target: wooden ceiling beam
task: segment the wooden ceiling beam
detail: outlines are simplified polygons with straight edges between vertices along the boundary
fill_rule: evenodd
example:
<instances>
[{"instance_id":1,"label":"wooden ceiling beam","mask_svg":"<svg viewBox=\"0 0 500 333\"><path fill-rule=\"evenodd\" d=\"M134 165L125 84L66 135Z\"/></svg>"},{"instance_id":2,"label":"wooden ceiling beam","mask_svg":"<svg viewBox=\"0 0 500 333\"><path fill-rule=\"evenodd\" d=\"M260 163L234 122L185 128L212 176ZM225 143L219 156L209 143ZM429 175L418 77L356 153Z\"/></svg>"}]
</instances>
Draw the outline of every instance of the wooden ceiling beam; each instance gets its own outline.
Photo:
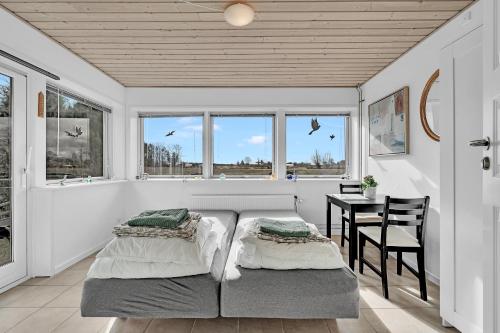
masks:
<instances>
[{"instance_id":1,"label":"wooden ceiling beam","mask_svg":"<svg viewBox=\"0 0 500 333\"><path fill-rule=\"evenodd\" d=\"M472 1L466 0L445 1L439 0L422 2L418 1L314 1L277 2L271 1L251 1L257 13L290 12L299 12L303 13L312 12L353 12L402 11L457 11L468 5ZM59 13L181 13L211 13L215 11L180 2L104 2L44 2L28 1L21 2L3 3L10 10L21 13L42 13L46 12ZM227 5L227 2L212 2L204 2L203 5L222 12Z\"/></svg>"}]
</instances>

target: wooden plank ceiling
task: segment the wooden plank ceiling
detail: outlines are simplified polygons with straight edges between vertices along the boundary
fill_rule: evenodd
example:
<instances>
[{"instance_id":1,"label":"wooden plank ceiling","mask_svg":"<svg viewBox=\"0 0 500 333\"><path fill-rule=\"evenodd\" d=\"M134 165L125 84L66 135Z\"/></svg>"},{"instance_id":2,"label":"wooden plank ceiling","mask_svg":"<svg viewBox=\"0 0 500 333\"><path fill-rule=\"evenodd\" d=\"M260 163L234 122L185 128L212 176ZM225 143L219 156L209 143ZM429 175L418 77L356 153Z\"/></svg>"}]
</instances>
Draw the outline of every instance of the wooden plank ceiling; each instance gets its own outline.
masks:
<instances>
[{"instance_id":1,"label":"wooden plank ceiling","mask_svg":"<svg viewBox=\"0 0 500 333\"><path fill-rule=\"evenodd\" d=\"M192 86L354 86L367 80L452 17L472 2L471 0L427 0L423 1L401 0L344 1L340 0L258 0L246 2L256 10L256 21L245 27L233 27L225 22L222 11L230 2L217 0L194 0L189 4L176 0L146 0L138 1L116 0L91 1L71 0L30 1L0 0L0 4L123 84L129 87Z\"/></svg>"}]
</instances>

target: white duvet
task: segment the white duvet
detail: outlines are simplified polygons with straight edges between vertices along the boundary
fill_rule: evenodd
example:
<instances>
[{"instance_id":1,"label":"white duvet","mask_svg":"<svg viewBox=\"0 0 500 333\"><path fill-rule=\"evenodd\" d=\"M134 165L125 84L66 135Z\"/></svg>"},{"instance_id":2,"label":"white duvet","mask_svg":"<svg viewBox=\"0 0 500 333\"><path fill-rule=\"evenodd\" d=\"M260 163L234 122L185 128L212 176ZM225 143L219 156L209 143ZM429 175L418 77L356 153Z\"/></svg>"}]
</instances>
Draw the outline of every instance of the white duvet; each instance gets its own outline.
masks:
<instances>
[{"instance_id":1,"label":"white duvet","mask_svg":"<svg viewBox=\"0 0 500 333\"><path fill-rule=\"evenodd\" d=\"M212 221L203 218L198 225L196 241L192 242L183 239L175 238L123 237L116 237L102 250L97 254L96 259L90 268L87 277L104 279L111 278L133 279L137 278L168 278L201 274L207 274L210 270L215 252L218 248L219 238L217 232L212 227Z\"/></svg>"},{"instance_id":2,"label":"white duvet","mask_svg":"<svg viewBox=\"0 0 500 333\"><path fill-rule=\"evenodd\" d=\"M279 270L302 269L334 269L346 267L339 249L335 243L331 242L324 243L320 242L298 243L278 243L266 240L262 240L256 237L255 232L256 225L255 221L257 217L240 218L235 235L236 246L238 247L237 252L236 264L245 268L258 269L262 268ZM300 218L295 212L284 212L287 213L283 215L277 214L272 214L272 216L258 216L281 220L283 221ZM312 224L306 223L309 228L317 231L317 227Z\"/></svg>"}]
</instances>

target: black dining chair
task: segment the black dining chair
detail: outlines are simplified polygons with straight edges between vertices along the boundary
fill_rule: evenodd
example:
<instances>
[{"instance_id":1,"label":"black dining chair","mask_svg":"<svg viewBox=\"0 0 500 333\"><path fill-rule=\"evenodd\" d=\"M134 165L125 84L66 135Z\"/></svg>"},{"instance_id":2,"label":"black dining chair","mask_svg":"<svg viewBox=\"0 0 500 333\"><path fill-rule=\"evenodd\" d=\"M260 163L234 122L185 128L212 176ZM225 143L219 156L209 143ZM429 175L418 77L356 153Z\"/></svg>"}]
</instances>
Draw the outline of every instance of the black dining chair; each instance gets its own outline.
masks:
<instances>
[{"instance_id":1,"label":"black dining chair","mask_svg":"<svg viewBox=\"0 0 500 333\"><path fill-rule=\"evenodd\" d=\"M423 198L411 199L392 198L386 195L385 199L382 226L372 226L359 228L359 273L363 275L363 266L365 264L378 275L382 278L383 294L387 300L389 297L387 274L387 265L386 263L388 252L397 252L397 274L401 275L403 266L419 279L421 300L427 301L427 291L425 269L425 228L430 200L429 195ZM377 268L364 257L364 247L367 241L374 245L380 252L380 270ZM402 260L402 255L405 252L411 252L416 253L417 257L418 272ZM400 226L416 228L416 237L411 234Z\"/></svg>"},{"instance_id":2,"label":"black dining chair","mask_svg":"<svg viewBox=\"0 0 500 333\"><path fill-rule=\"evenodd\" d=\"M355 219L356 223L356 227L365 226L382 225L382 217L375 213L356 213ZM344 184L340 183L340 194L363 194L361 184ZM342 225L341 234L341 246L344 247L344 240L349 241L349 237L352 235L346 236L346 223L350 224L349 213L342 209L341 212L341 220L342 218L341 227ZM355 238L357 233L357 228L356 230Z\"/></svg>"}]
</instances>

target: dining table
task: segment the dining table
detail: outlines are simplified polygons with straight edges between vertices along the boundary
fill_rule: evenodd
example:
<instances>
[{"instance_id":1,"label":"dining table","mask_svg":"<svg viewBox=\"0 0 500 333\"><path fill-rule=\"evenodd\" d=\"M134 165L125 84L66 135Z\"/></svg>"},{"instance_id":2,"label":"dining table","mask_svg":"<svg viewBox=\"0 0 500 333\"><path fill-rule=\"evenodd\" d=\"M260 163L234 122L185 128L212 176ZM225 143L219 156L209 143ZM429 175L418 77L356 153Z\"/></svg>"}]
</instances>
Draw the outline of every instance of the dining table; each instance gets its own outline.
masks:
<instances>
[{"instance_id":1,"label":"dining table","mask_svg":"<svg viewBox=\"0 0 500 333\"><path fill-rule=\"evenodd\" d=\"M350 236L348 244L349 248L349 267L354 271L355 262L357 255L357 242L356 213L375 213L382 212L383 210L385 199L385 195L380 194L373 198L367 198L361 194L326 194L327 210L327 237L331 239L332 209L332 204L346 211L349 215L349 236Z\"/></svg>"}]
</instances>

